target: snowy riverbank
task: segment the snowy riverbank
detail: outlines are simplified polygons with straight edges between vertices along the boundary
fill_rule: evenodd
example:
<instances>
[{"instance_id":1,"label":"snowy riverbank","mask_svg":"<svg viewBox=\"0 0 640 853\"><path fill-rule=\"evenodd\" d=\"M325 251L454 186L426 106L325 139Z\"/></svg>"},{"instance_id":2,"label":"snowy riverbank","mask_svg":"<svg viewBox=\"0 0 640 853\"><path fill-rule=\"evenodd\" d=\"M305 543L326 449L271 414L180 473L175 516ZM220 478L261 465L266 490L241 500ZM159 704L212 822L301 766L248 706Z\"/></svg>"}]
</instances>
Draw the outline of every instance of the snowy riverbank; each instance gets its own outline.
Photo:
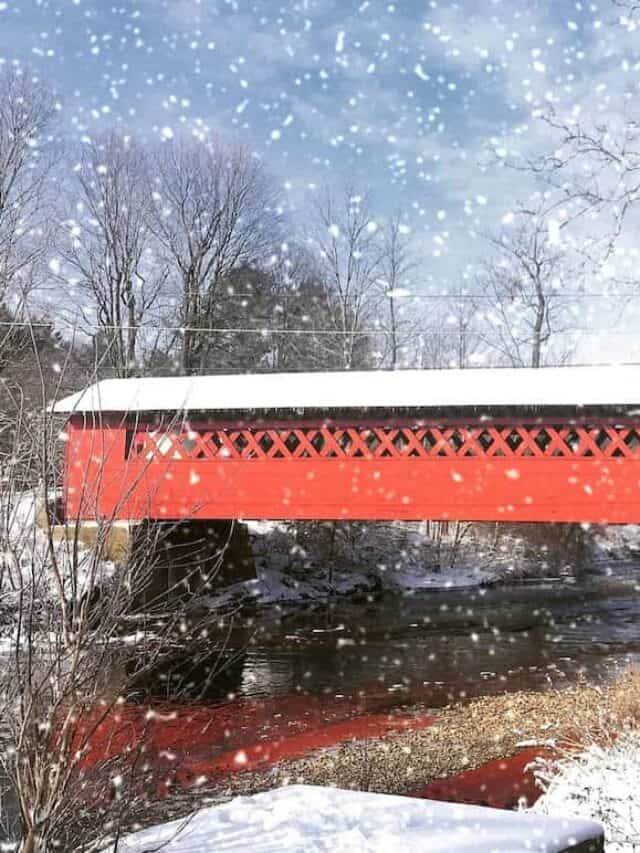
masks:
<instances>
[{"instance_id":1,"label":"snowy riverbank","mask_svg":"<svg viewBox=\"0 0 640 853\"><path fill-rule=\"evenodd\" d=\"M144 853L152 849L162 849L170 853L205 853L212 850L288 851L295 853L330 851L334 853L390 853L407 849L424 853L441 853L503 849L516 853L534 850L558 850L601 837L601 827L590 820L506 812L474 806L465 806L371 793L310 786L292 785L202 810L185 821L177 821L149 829L124 839L118 847L124 853Z\"/></svg>"},{"instance_id":2,"label":"snowy riverbank","mask_svg":"<svg viewBox=\"0 0 640 853\"><path fill-rule=\"evenodd\" d=\"M211 787L203 783L191 808L191 817L151 827L126 839L122 849L131 853L149 848L145 845L167 843L171 853L187 850L197 853L219 847L221 830L239 840L247 831L256 834L259 810L247 809L249 802L270 804L293 781L316 787L304 788L308 819L303 826L290 820L294 813L286 808L271 816L268 830L280 844L279 849L309 849L295 846L298 830L312 831L316 820L327 816L324 810L310 809L314 790L342 789L406 795L393 798L397 809L388 826L421 801L414 796L441 799L426 783L458 779L469 772L480 774L508 756L539 748L541 754L555 754L571 733L579 733L585 742L602 742L604 720L611 731L629 732L603 746L591 746L583 752L572 751L559 761L535 762L537 774L547 791L531 814L510 814L525 821L540 814L562 819L579 817L603 822L613 853L631 853L638 842L637 768L640 762L637 731L624 727L636 725L640 714L638 678L628 674L608 687L577 686L543 693L519 693L485 697L440 710L433 725L396 732L383 739L344 742L297 759L265 764L261 770L234 772ZM496 777L486 772L482 786L476 778L476 794L468 788L457 792L467 802L491 801ZM321 849L382 849L367 845L369 823L361 816L358 828L360 845L340 847L340 839ZM198 810L196 802L206 804L241 795L218 808ZM423 841L438 841L432 824L421 827ZM397 839L383 849L398 850L407 846ZM527 844L532 840L521 832L518 839ZM517 784L511 792L513 800L522 787ZM477 845L460 849L496 849ZM284 832L291 843L282 845ZM438 850L436 844L423 849ZM501 775L497 785L504 787ZM522 849L509 845L508 850Z\"/></svg>"},{"instance_id":3,"label":"snowy riverbank","mask_svg":"<svg viewBox=\"0 0 640 853\"><path fill-rule=\"evenodd\" d=\"M256 565L256 579L229 586L221 594L211 597L210 604L250 600L259 605L302 605L325 601L332 596L367 596L386 591L402 593L504 584L519 581L567 578L585 571L607 574L625 563L637 561L640 556L640 527L585 529L578 526L535 526L522 532L489 525L437 525L422 523L390 523L334 525L298 525L281 522L248 522L247 526Z\"/></svg>"},{"instance_id":4,"label":"snowy riverbank","mask_svg":"<svg viewBox=\"0 0 640 853\"><path fill-rule=\"evenodd\" d=\"M482 524L397 523L391 522L302 524L268 521L251 521L246 523L256 568L256 579L229 585L205 599L214 608L247 601L259 605L303 605L323 602L334 596L366 597L385 591L405 593L503 584L520 581L567 577L586 571L607 573L640 561L640 526L585 528L575 525L524 525L520 527ZM38 565L46 566L50 543L36 522L40 500L32 491L15 498L8 514L8 533L14 549L3 556L3 569L10 581L22 571L20 563L30 564L36 554ZM78 541L77 545L62 538L54 543L55 557L66 586L73 557L80 593L93 560L91 548ZM101 561L97 572L107 582L116 569L113 562ZM10 589L4 589L4 605L11 601ZM18 588L15 579L8 587Z\"/></svg>"}]
</instances>

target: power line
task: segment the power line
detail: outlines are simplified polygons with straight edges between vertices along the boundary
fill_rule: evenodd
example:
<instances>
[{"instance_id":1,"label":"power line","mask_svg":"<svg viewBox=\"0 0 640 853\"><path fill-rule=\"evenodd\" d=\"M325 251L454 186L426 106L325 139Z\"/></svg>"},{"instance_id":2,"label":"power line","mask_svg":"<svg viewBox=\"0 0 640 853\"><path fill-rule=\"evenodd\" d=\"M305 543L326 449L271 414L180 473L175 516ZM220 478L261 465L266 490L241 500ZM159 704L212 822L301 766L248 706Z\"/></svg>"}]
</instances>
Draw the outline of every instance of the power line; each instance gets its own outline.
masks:
<instances>
[{"instance_id":1,"label":"power line","mask_svg":"<svg viewBox=\"0 0 640 853\"><path fill-rule=\"evenodd\" d=\"M595 292L588 292L578 291L574 292L566 291L558 291L554 290L545 294L547 298L550 297L558 297L576 299L588 299L592 298L601 299L608 299L617 297L640 296L640 292L635 289L627 291ZM411 299L423 299L427 300L431 299L466 300L484 300L497 302L495 296L488 294L457 294L453 293L433 294L413 294L409 293L396 296L392 298Z\"/></svg>"},{"instance_id":2,"label":"power line","mask_svg":"<svg viewBox=\"0 0 640 853\"><path fill-rule=\"evenodd\" d=\"M306 335L337 336L335 335L358 336L395 335L465 336L481 336L488 331L498 332L507 329L503 326L489 325L487 330L428 327L409 330L399 329L394 330L381 328L348 330L307 328L279 329L248 327L209 327L140 325L90 324L85 321L70 321L60 317L57 322L61 322L68 327L82 332L141 331L192 333L205 335L222 334L255 334L263 337L285 335L301 336ZM586 327L576 327L572 329L556 331L555 336L589 335L596 336L638 336L638 330L604 329L599 330ZM0 321L0 327L11 328L40 328L55 329L55 322Z\"/></svg>"},{"instance_id":3,"label":"power line","mask_svg":"<svg viewBox=\"0 0 640 853\"><path fill-rule=\"evenodd\" d=\"M222 375L235 374L239 375L258 374L301 373L305 374L317 372L326 373L340 373L345 372L345 367L327 367L323 366L321 371L304 368L293 368L287 367L286 371L267 365L257 364L249 368L228 366L221 368L209 367L189 368L189 374L202 373L208 375ZM550 367L565 367L569 369L577 367L617 367L640 366L640 361L573 362L568 363L560 362L545 363L538 369L543 370ZM420 369L426 372L433 370L454 370L461 369L456 366L447 365L440 368L419 367L415 368L403 367L394 369L387 367L365 368L370 371L391 373L409 369ZM490 365L482 364L472 364L464 369L469 370L484 369L488 367L496 371L512 369L517 365L507 364ZM144 376L168 376L166 367L155 368L146 366L144 372ZM105 364L98 368L98 373L109 372L116 372L119 368ZM181 376L181 372L176 372L169 375ZM0 383L7 381L0 377ZM522 368L529 365L519 365Z\"/></svg>"},{"instance_id":4,"label":"power line","mask_svg":"<svg viewBox=\"0 0 640 853\"><path fill-rule=\"evenodd\" d=\"M439 293L396 293L391 297L386 293L381 291L380 295L385 298L413 300L466 300L497 301L494 295L482 293L477 294L469 293L457 294L449 292ZM608 299L620 297L640 296L640 289L630 286L628 290L604 291L600 292L588 291L570 291L554 290L546 294L547 297L558 297L576 299ZM234 293L226 293L224 298L235 299L243 298L247 299L259 297L263 294L255 293ZM269 294L276 299L279 294ZM356 294L352 298L356 299L360 296Z\"/></svg>"}]
</instances>

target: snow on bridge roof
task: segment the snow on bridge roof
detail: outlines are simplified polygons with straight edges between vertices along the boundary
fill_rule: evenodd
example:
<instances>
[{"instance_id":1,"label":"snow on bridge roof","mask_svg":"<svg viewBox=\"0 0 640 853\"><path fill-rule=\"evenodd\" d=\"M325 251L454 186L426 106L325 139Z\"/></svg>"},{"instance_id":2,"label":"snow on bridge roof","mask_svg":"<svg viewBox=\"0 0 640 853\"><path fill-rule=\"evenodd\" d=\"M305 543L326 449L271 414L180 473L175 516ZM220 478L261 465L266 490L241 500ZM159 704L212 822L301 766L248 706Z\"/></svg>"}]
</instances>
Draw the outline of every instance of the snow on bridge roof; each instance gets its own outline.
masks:
<instances>
[{"instance_id":1,"label":"snow on bridge roof","mask_svg":"<svg viewBox=\"0 0 640 853\"><path fill-rule=\"evenodd\" d=\"M519 407L640 406L640 366L622 365L618 366L531 368L494 368L462 369L220 375L181 377L106 379L55 403L51 408L55 413L119 412L236 411L281 409L392 409L396 408Z\"/></svg>"}]
</instances>

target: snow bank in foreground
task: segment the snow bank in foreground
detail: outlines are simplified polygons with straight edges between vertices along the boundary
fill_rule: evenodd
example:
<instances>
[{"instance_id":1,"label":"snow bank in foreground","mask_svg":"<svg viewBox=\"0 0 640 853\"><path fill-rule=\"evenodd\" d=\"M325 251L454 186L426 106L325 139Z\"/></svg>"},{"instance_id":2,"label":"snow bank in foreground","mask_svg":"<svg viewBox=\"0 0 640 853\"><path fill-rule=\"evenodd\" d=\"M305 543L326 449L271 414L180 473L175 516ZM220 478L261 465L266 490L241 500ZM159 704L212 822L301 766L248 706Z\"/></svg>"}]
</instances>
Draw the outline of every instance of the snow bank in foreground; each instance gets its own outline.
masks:
<instances>
[{"instance_id":1,"label":"snow bank in foreground","mask_svg":"<svg viewBox=\"0 0 640 853\"><path fill-rule=\"evenodd\" d=\"M535 804L533 811L548 815L567 815L588 817L601 821L605 827L608 853L631 853L640 849L640 734L636 731L622 734L611 747L605 748L593 745L583 752L576 755L570 755L559 760L541 762L536 769L536 774L546 791L542 798Z\"/></svg>"},{"instance_id":2,"label":"snow bank in foreground","mask_svg":"<svg viewBox=\"0 0 640 853\"><path fill-rule=\"evenodd\" d=\"M141 853L160 848L167 853L199 853L248 850L258 853L285 851L289 853L379 853L411 850L417 853L462 853L466 851L553 852L598 837L602 831L599 825L585 820L576 821L477 807L386 795L309 786L295 785L248 797L241 797L223 805L202 810L187 821L179 821L152 828L128 837L117 847L123 853Z\"/></svg>"}]
</instances>

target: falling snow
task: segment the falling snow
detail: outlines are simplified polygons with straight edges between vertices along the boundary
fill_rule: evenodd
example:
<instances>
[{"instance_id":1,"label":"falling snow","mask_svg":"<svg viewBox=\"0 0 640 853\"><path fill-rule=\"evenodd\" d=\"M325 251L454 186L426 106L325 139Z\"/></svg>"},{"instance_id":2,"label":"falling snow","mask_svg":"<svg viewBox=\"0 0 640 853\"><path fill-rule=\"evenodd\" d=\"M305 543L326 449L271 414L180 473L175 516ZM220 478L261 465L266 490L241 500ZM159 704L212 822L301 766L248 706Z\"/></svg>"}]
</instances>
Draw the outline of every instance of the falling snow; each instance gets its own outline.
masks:
<instances>
[{"instance_id":1,"label":"falling snow","mask_svg":"<svg viewBox=\"0 0 640 853\"><path fill-rule=\"evenodd\" d=\"M515 733L506 715L488 747L478 739L492 712L466 733L468 698L502 693L528 709L544 689L582 682L597 695L637 657L640 538L640 513L634 466L640 440L640 189L640 2L459 2L329 4L320 2L0 0L0 717L0 815L13 822L7 849L75 849L80 842L99 850L121 816L123 833L206 805L216 772L241 775L249 793L290 779L282 744L304 744L308 726L330 752L304 754L328 788L287 788L195 814L192 846L170 841L166 850L203 850L245 837L283 849L399 850L437 847L426 804L406 797L383 809L377 794L336 793L333 762L353 721L458 713L460 740L416 748L412 728L359 742L370 775L348 781L367 789L421 793L427 752L439 774L453 756L474 773ZM584 734L582 750L535 764L546 790L533 815L506 814L519 825L513 841L535 849L544 815L602 820L612 850L632 850L639 833L637 713L621 727L595 698L605 732L550 731L547 748ZM178 540L138 561L132 543L150 528ZM164 840L172 825L120 842L131 852ZM104 718L87 744L75 743L82 726L95 713ZM120 490L121 504L110 518L100 501ZM161 777L133 779L134 764L146 773L156 759ZM156 726L159 755L151 757L144 739ZM232 474L255 471L234 495ZM391 763L400 751L409 763L406 778ZM247 772L276 755L264 778Z\"/></svg>"}]
</instances>

